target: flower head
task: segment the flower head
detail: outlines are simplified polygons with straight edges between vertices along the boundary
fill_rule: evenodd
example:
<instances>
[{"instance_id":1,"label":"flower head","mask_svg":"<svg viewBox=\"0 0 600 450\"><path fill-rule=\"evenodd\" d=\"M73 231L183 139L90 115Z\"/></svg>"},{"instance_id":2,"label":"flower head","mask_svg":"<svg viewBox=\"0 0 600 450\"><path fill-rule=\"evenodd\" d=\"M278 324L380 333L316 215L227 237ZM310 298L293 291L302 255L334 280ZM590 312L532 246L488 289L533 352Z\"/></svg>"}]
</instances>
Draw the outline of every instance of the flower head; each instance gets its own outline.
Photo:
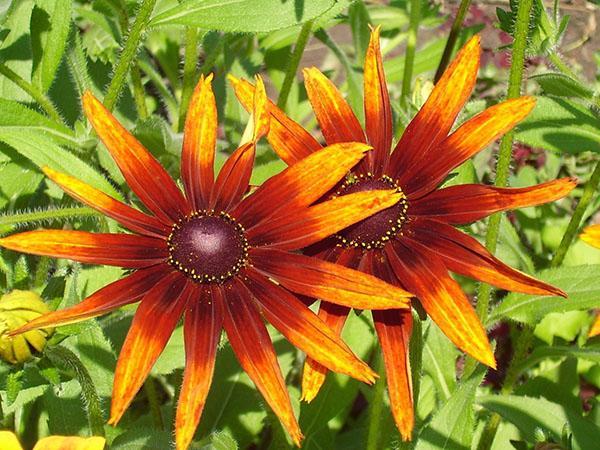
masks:
<instances>
[{"instance_id":1,"label":"flower head","mask_svg":"<svg viewBox=\"0 0 600 450\"><path fill-rule=\"evenodd\" d=\"M336 188L338 195L353 194L385 188L395 189L402 198L397 204L340 232L336 236L308 250L323 259L359 269L414 293L430 317L459 348L488 366L495 367L494 356L486 333L467 297L447 271L454 272L510 290L534 294L565 295L562 291L509 267L497 259L477 241L454 227L479 220L495 212L549 202L565 196L576 184L568 178L526 188L501 188L477 184L468 184L439 188L451 171L521 121L534 108L534 98L525 97L504 101L487 109L452 131L457 116L473 90L479 66L480 48L478 36L472 38L459 53L434 88L429 97L392 150L393 131L392 114L379 45L379 29L372 32L364 66L364 96L365 130L337 88L316 68L305 69L304 74L307 93L327 145L345 141L366 142L374 148L355 168L353 175ZM408 341L411 331L412 317L408 309L373 311L374 324L382 347L393 414L403 439L410 439L414 422L408 352ZM281 158L289 164L320 150L321 145L313 136L270 103L272 119L268 139ZM323 382L326 369L316 361L308 359L303 376L303 398L309 401L316 395ZM339 334L348 314L348 308L322 301L319 315ZM254 87L247 81L232 79L239 99L248 108Z\"/></svg>"},{"instance_id":2,"label":"flower head","mask_svg":"<svg viewBox=\"0 0 600 450\"><path fill-rule=\"evenodd\" d=\"M115 373L110 425L119 421L163 349L180 318L184 316L186 364L176 415L176 439L179 450L187 447L193 436L210 386L222 327L239 361L297 444L302 437L263 317L295 345L326 367L372 384L375 375L334 333L291 292L324 299L346 307L406 308L410 294L375 277L293 252L316 242L398 202L402 196L390 189L358 193L310 206L335 185L371 148L363 143L336 144L309 155L247 195L257 141L268 132L269 118L264 87L259 79L251 102L252 136L231 154L215 179L213 170L217 128L216 107L210 77L200 79L193 95L184 128L181 173L183 193L158 161L89 92L83 97L84 112L119 167L130 187L147 209L146 213L120 202L73 177L47 168L45 174L72 196L116 220L133 233L103 234L61 230L32 231L1 238L0 246L33 254L67 258L86 263L111 265L134 269L133 273L97 291L77 305L45 315L17 331L21 332L50 325L59 325L103 314L126 304L141 300L120 354Z\"/></svg>"},{"instance_id":3,"label":"flower head","mask_svg":"<svg viewBox=\"0 0 600 450\"><path fill-rule=\"evenodd\" d=\"M105 438L96 436L87 438L76 436L49 436L39 440L35 445L33 450L104 450L106 441ZM9 431L0 431L0 440L3 450L23 450L15 434Z\"/></svg>"}]
</instances>

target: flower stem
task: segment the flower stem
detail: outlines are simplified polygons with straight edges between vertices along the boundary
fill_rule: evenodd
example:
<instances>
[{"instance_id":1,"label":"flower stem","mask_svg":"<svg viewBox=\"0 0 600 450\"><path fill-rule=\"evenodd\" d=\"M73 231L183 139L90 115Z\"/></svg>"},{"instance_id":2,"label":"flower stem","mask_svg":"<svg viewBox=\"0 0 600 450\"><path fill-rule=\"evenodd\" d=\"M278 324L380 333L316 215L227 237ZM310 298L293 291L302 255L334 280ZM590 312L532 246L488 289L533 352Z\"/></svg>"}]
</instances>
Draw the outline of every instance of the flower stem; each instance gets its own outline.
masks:
<instances>
[{"instance_id":1,"label":"flower stem","mask_svg":"<svg viewBox=\"0 0 600 450\"><path fill-rule=\"evenodd\" d=\"M106 108L112 111L116 104L126 77L132 65L132 63L138 51L139 44L141 40L143 32L149 20L157 0L143 0L133 24L126 39L123 49L107 91L104 101Z\"/></svg>"},{"instance_id":2,"label":"flower stem","mask_svg":"<svg viewBox=\"0 0 600 450\"><path fill-rule=\"evenodd\" d=\"M62 346L47 346L43 353L56 365L61 366L73 371L75 376L81 387L84 404L88 417L89 426L93 435L98 436L104 436L104 418L100 404L100 400L92 379L88 371L76 354L70 350Z\"/></svg>"},{"instance_id":3,"label":"flower stem","mask_svg":"<svg viewBox=\"0 0 600 450\"><path fill-rule=\"evenodd\" d=\"M35 222L43 222L52 220L67 219L78 217L92 217L100 215L97 211L87 207L72 207L70 208L57 208L25 212L18 212L14 214L8 214L0 215L0 227Z\"/></svg>"},{"instance_id":4,"label":"flower stem","mask_svg":"<svg viewBox=\"0 0 600 450\"><path fill-rule=\"evenodd\" d=\"M561 265L568 250L579 229L580 223L597 189L600 182L600 160L596 165L593 172L585 186L582 195L572 216L554 257L551 262L551 267L557 267Z\"/></svg>"},{"instance_id":5,"label":"flower stem","mask_svg":"<svg viewBox=\"0 0 600 450\"><path fill-rule=\"evenodd\" d=\"M365 450L377 450L381 448L379 444L381 437L381 423L383 416L384 402L384 398L386 382L386 376L384 359L382 353L376 350L376 358L375 369L379 376L375 384L374 389L373 397L370 404L368 414L367 436Z\"/></svg>"},{"instance_id":6,"label":"flower stem","mask_svg":"<svg viewBox=\"0 0 600 450\"><path fill-rule=\"evenodd\" d=\"M509 77L507 96L508 99L520 97L523 76L526 44L533 0L523 0L518 3L518 7L514 38L512 49L512 59ZM512 146L515 132L509 131L501 140L496 170L495 185L503 187L507 185L512 154ZM486 247L492 254L496 251L500 225L501 212L490 216L486 238ZM488 284L480 284L477 306L477 311L483 323L487 320L491 289Z\"/></svg>"},{"instance_id":7,"label":"flower stem","mask_svg":"<svg viewBox=\"0 0 600 450\"><path fill-rule=\"evenodd\" d=\"M292 85L294 79L302 56L311 34L313 23L313 21L308 21L302 26L292 53L288 65L277 103L277 106L282 109L285 109Z\"/></svg>"},{"instance_id":8,"label":"flower stem","mask_svg":"<svg viewBox=\"0 0 600 450\"><path fill-rule=\"evenodd\" d=\"M183 69L183 82L178 121L178 131L182 131L184 126L186 114L191 96L193 91L196 78L196 71L198 59L198 29L194 27L187 27L185 34L184 64Z\"/></svg>"},{"instance_id":9,"label":"flower stem","mask_svg":"<svg viewBox=\"0 0 600 450\"><path fill-rule=\"evenodd\" d=\"M404 107L406 105L406 101L410 93L412 83L412 79L416 49L417 36L421 15L421 0L410 0L410 8L409 27L407 35L407 42L406 46L404 70L403 77L401 95L401 101Z\"/></svg>"},{"instance_id":10,"label":"flower stem","mask_svg":"<svg viewBox=\"0 0 600 450\"><path fill-rule=\"evenodd\" d=\"M440 79L448 64L461 30L462 24L472 0L461 0L457 13L452 24L450 32L439 64L433 81L436 82Z\"/></svg>"},{"instance_id":11,"label":"flower stem","mask_svg":"<svg viewBox=\"0 0 600 450\"><path fill-rule=\"evenodd\" d=\"M27 81L3 63L0 63L0 73L10 80L34 99L44 110L48 115L51 118L57 122L63 124L64 122L51 100L46 96L35 86L31 83Z\"/></svg>"}]
</instances>

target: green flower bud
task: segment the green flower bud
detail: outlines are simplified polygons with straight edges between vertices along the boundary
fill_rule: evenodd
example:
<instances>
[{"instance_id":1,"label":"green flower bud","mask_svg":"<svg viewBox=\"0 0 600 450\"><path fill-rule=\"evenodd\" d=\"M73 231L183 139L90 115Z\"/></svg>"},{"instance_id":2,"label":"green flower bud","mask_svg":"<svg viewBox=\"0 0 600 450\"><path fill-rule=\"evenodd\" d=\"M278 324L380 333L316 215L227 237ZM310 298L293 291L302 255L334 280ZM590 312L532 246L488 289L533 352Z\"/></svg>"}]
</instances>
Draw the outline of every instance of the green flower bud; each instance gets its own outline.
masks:
<instances>
[{"instance_id":1,"label":"green flower bud","mask_svg":"<svg viewBox=\"0 0 600 450\"><path fill-rule=\"evenodd\" d=\"M12 364L23 363L32 358L32 351L41 352L45 347L47 339L53 332L52 328L32 330L10 338L8 333L17 329L34 319L50 311L39 295L31 291L15 290L0 297L0 358Z\"/></svg>"}]
</instances>

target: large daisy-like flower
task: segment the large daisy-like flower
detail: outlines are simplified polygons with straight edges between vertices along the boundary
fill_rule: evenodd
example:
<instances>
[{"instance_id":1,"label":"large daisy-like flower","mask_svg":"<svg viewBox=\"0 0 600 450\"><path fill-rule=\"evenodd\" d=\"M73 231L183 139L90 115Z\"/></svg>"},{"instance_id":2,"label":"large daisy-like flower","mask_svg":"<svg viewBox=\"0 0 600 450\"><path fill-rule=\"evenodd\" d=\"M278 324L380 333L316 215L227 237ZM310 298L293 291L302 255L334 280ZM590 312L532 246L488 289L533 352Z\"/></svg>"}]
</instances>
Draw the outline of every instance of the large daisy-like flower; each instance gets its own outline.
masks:
<instances>
[{"instance_id":1,"label":"large daisy-like flower","mask_svg":"<svg viewBox=\"0 0 600 450\"><path fill-rule=\"evenodd\" d=\"M585 228L580 236L583 241L596 248L600 248L600 225L592 225ZM600 315L598 315L591 328L589 332L589 337L600 335Z\"/></svg>"},{"instance_id":2,"label":"large daisy-like flower","mask_svg":"<svg viewBox=\"0 0 600 450\"><path fill-rule=\"evenodd\" d=\"M193 95L185 125L181 169L184 194L157 160L88 92L83 99L85 113L122 172L129 186L150 213L128 206L73 177L45 168L46 175L72 196L116 220L133 233L103 234L62 230L37 230L0 238L1 246L27 253L67 258L85 263L113 265L133 269L133 273L97 291L77 305L37 318L17 332L72 322L96 316L141 299L119 357L115 373L109 424L118 423L183 315L186 363L176 416L176 439L179 450L187 447L194 434L211 382L219 337L223 327L238 360L298 445L302 437L263 317L279 330L289 341L328 368L372 384L376 375L312 312L293 293L327 299L344 307L367 308L406 308L410 294L375 277L293 252L397 203L401 196L391 189L359 193L310 206L343 178L371 147L361 143L333 145L311 155L272 178L247 197L257 140L268 131L269 118L264 87L260 81L252 104L253 136L228 158L215 180L213 170L217 128L215 100L210 77L201 79Z\"/></svg>"},{"instance_id":3,"label":"large daisy-like flower","mask_svg":"<svg viewBox=\"0 0 600 450\"><path fill-rule=\"evenodd\" d=\"M336 194L341 195L387 188L395 189L404 198L398 204L342 231L318 247L316 253L323 259L359 269L414 293L430 317L459 348L488 366L495 367L495 359L486 333L467 297L447 271L452 271L505 289L534 294L565 295L562 291L507 266L492 255L476 240L454 227L481 219L495 212L549 202L565 196L576 185L573 179L564 179L526 188L504 188L475 184L466 184L437 189L451 171L521 121L534 107L534 100L528 96L506 101L489 108L466 122L451 133L453 123L474 88L479 65L480 47L478 37L472 38L460 52L434 88L426 102L408 126L391 153L393 134L392 115L379 46L379 32L376 28L372 33L364 68L364 91L365 131L338 89L316 67L304 70L306 90L327 144L345 141L367 142L375 148L355 169L353 176L337 187ZM408 352L408 342L412 325L410 310L373 311L373 318L383 353L393 415L403 438L409 440L414 423ZM272 119L268 140L283 160L290 165L323 147L316 139L274 105L270 104ZM326 369L315 360L308 359L304 370L302 386L304 399L310 401L317 393L324 380ZM339 334L349 309L323 300L318 314ZM249 109L254 87L247 81L232 79L239 99Z\"/></svg>"}]
</instances>

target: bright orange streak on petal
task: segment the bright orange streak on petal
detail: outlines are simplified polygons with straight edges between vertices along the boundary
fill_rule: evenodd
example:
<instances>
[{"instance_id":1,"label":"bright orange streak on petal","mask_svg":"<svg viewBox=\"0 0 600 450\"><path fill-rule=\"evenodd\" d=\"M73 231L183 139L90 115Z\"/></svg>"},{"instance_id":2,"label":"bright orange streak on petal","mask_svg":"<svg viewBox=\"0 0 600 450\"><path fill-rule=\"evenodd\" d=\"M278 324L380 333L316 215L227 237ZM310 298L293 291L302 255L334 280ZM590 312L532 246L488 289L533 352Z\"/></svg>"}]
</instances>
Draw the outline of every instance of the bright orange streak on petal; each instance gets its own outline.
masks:
<instances>
[{"instance_id":1,"label":"bright orange streak on petal","mask_svg":"<svg viewBox=\"0 0 600 450\"><path fill-rule=\"evenodd\" d=\"M457 347L484 364L496 368L496 362L486 333L475 311L459 285L448 275L447 270L434 251L414 241L405 238L401 241L396 241L394 246L387 246L385 252L395 274L402 283L416 295L431 318Z\"/></svg>"},{"instance_id":2,"label":"bright orange streak on petal","mask_svg":"<svg viewBox=\"0 0 600 450\"><path fill-rule=\"evenodd\" d=\"M590 245L595 247L600 248L600 225L593 225L585 228L580 236L581 240L582 240Z\"/></svg>"},{"instance_id":3,"label":"bright orange streak on petal","mask_svg":"<svg viewBox=\"0 0 600 450\"><path fill-rule=\"evenodd\" d=\"M535 106L535 99L531 97L522 97L515 99L511 99L488 108L463 124L453 133L441 142L436 149L431 152L435 157L425 157L415 163L410 176L402 187L409 197L417 198L429 192L439 185L448 175L455 168L486 147L496 139L510 130L527 116Z\"/></svg>"},{"instance_id":4,"label":"bright orange streak on petal","mask_svg":"<svg viewBox=\"0 0 600 450\"><path fill-rule=\"evenodd\" d=\"M82 231L58 230L38 230L11 235L0 239L0 246L25 253L44 256L69 259L85 263L110 265L131 268L138 268L150 266L163 261L167 256L167 250L165 241L150 237L127 234L90 233Z\"/></svg>"},{"instance_id":5,"label":"bright orange streak on petal","mask_svg":"<svg viewBox=\"0 0 600 450\"><path fill-rule=\"evenodd\" d=\"M233 210L232 214L248 229L266 219L308 206L330 191L364 156L371 147L361 143L343 143L332 145L317 151L264 182L253 194L244 199L240 205Z\"/></svg>"},{"instance_id":6,"label":"bright orange streak on petal","mask_svg":"<svg viewBox=\"0 0 600 450\"><path fill-rule=\"evenodd\" d=\"M114 199L103 192L67 174L56 171L48 167L43 167L43 171L50 179L61 187L66 192L73 197L112 218L131 230L142 234L160 238L168 235L170 229L154 217L148 215Z\"/></svg>"},{"instance_id":7,"label":"bright orange streak on petal","mask_svg":"<svg viewBox=\"0 0 600 450\"><path fill-rule=\"evenodd\" d=\"M291 119L280 109L275 104L268 100L269 111L271 115L270 127L267 137L272 147L282 160L291 165L301 160L311 154L312 152L320 150L322 147L314 137L300 125ZM253 99L255 87L246 80L238 79L231 75L227 76L232 85L236 95L240 102L247 111L251 113L253 106Z\"/></svg>"},{"instance_id":8,"label":"bright orange streak on petal","mask_svg":"<svg viewBox=\"0 0 600 450\"><path fill-rule=\"evenodd\" d=\"M232 287L225 292L223 288L218 288L220 292L219 299L224 305L224 325L230 344L236 355L241 365L285 427L295 444L299 447L303 437L293 411L290 400L278 362L276 353L266 328L259 313L254 305L246 288L235 279Z\"/></svg>"},{"instance_id":9,"label":"bright orange streak on petal","mask_svg":"<svg viewBox=\"0 0 600 450\"><path fill-rule=\"evenodd\" d=\"M371 385L377 376L364 362L359 359L341 339L338 334L333 331L306 306L291 293L270 281L264 276L253 270L247 270L248 279L243 282L253 295L254 300L267 321L268 321L286 337L292 344L335 372L346 374Z\"/></svg>"},{"instance_id":10,"label":"bright orange streak on petal","mask_svg":"<svg viewBox=\"0 0 600 450\"><path fill-rule=\"evenodd\" d=\"M393 133L392 114L379 43L379 26L372 31L364 65L364 104L366 132L369 142L375 150L367 155L368 170L380 177L387 162L392 143Z\"/></svg>"},{"instance_id":11,"label":"bright orange streak on petal","mask_svg":"<svg viewBox=\"0 0 600 450\"><path fill-rule=\"evenodd\" d=\"M256 87L254 91L252 116L254 123L253 140L257 141L267 134L269 130L270 121L269 106L265 88L262 78L258 75L256 78Z\"/></svg>"},{"instance_id":12,"label":"bright orange streak on petal","mask_svg":"<svg viewBox=\"0 0 600 450\"><path fill-rule=\"evenodd\" d=\"M410 214L417 216L426 216L453 224L463 224L476 221L497 212L543 204L562 198L575 188L577 181L572 178L563 178L537 185L523 188L501 188L493 186L474 184L467 184L452 186L438 190L427 196L411 203L410 208Z\"/></svg>"},{"instance_id":13,"label":"bright orange streak on petal","mask_svg":"<svg viewBox=\"0 0 600 450\"><path fill-rule=\"evenodd\" d=\"M206 79L202 74L191 98L185 122L181 164L181 175L187 197L195 209L202 209L207 207L214 180L214 158L216 145L218 124L216 103L211 84L213 77L211 73Z\"/></svg>"},{"instance_id":14,"label":"bright orange streak on petal","mask_svg":"<svg viewBox=\"0 0 600 450\"><path fill-rule=\"evenodd\" d=\"M600 335L600 316L598 316L592 326L589 333L589 337Z\"/></svg>"},{"instance_id":15,"label":"bright orange streak on petal","mask_svg":"<svg viewBox=\"0 0 600 450\"><path fill-rule=\"evenodd\" d=\"M479 67L480 51L480 37L474 35L460 51L441 77L423 106L407 127L392 154L387 173L394 178L399 177L401 186L409 180L413 173L412 166L423 158L429 160L429 154L448 134L458 114L470 96L475 84Z\"/></svg>"},{"instance_id":16,"label":"bright orange streak on petal","mask_svg":"<svg viewBox=\"0 0 600 450\"><path fill-rule=\"evenodd\" d=\"M312 67L303 70L305 87L314 112L326 141L329 145L342 142L366 142L362 128L354 113L342 95L332 82L316 68Z\"/></svg>"},{"instance_id":17,"label":"bright orange streak on petal","mask_svg":"<svg viewBox=\"0 0 600 450\"><path fill-rule=\"evenodd\" d=\"M171 224L175 222L183 215L187 214L190 209L182 193L168 173L144 146L118 122L116 118L88 91L83 95L83 107L86 115L96 132L111 154L126 179L128 184L142 202L158 217L166 223Z\"/></svg>"},{"instance_id":18,"label":"bright orange streak on petal","mask_svg":"<svg viewBox=\"0 0 600 450\"><path fill-rule=\"evenodd\" d=\"M299 211L290 211L286 216L282 216L263 223L247 231L248 240L253 245L267 245L273 248L289 250L294 250L306 247L322 240L354 224L396 204L403 196L394 190L379 191L375 190L361 192L340 196Z\"/></svg>"},{"instance_id":19,"label":"bright orange streak on petal","mask_svg":"<svg viewBox=\"0 0 600 450\"><path fill-rule=\"evenodd\" d=\"M51 312L32 320L22 327L9 334L13 335L18 334L34 329L60 326L76 322L107 313L122 306L132 303L138 300L165 276L173 270L168 266L160 264L152 267L140 269L131 274L100 289L77 304L67 308Z\"/></svg>"},{"instance_id":20,"label":"bright orange streak on petal","mask_svg":"<svg viewBox=\"0 0 600 450\"><path fill-rule=\"evenodd\" d=\"M210 293L207 288L203 293L200 289L193 289L188 302L188 307L185 313L184 332L186 362L181 390L177 406L175 427L176 431L176 445L178 450L184 450L188 448L200 420L213 377L216 356L222 328L223 320L222 306L220 302L212 300Z\"/></svg>"},{"instance_id":21,"label":"bright orange streak on petal","mask_svg":"<svg viewBox=\"0 0 600 450\"><path fill-rule=\"evenodd\" d=\"M189 296L184 287L188 280L179 272L174 272L166 277L144 296L136 312L118 359L114 377L110 419L107 424L113 425L117 424L143 383L151 369L166 345L182 314Z\"/></svg>"},{"instance_id":22,"label":"bright orange streak on petal","mask_svg":"<svg viewBox=\"0 0 600 450\"><path fill-rule=\"evenodd\" d=\"M359 309L394 309L407 308L412 294L370 275L335 264L298 254L272 249L266 249L250 248L250 258L256 269L267 274L288 289L294 292L311 297L318 298L343 306Z\"/></svg>"}]
</instances>

